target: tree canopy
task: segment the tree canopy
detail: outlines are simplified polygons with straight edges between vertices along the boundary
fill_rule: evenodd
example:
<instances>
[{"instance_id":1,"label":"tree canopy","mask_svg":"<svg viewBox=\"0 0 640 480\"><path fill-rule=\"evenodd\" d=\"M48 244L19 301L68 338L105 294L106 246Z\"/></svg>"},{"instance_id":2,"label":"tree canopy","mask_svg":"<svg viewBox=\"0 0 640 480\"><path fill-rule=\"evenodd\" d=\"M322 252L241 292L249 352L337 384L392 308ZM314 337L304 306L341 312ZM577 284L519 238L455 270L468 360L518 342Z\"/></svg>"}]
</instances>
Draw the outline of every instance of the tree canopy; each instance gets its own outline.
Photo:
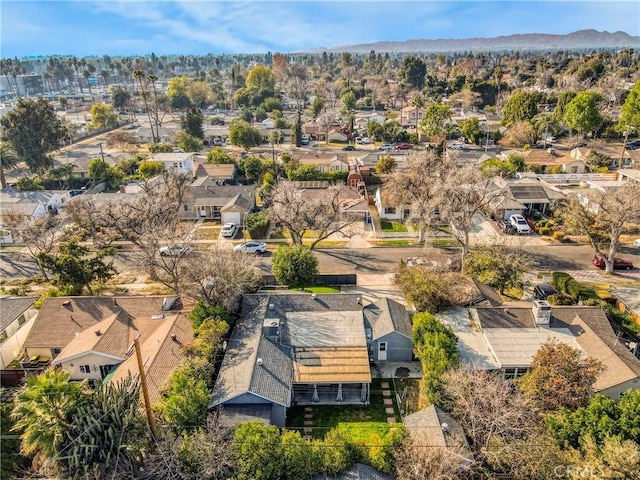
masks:
<instances>
[{"instance_id":1,"label":"tree canopy","mask_svg":"<svg viewBox=\"0 0 640 480\"><path fill-rule=\"evenodd\" d=\"M507 101L502 112L502 124L509 127L521 121L531 120L538 114L537 101L538 96L536 94L522 90L515 92Z\"/></svg>"},{"instance_id":2,"label":"tree canopy","mask_svg":"<svg viewBox=\"0 0 640 480\"><path fill-rule=\"evenodd\" d=\"M272 271L278 283L292 287L304 287L313 285L318 272L318 259L311 251L302 245L295 245L288 247L281 246L274 252L272 260Z\"/></svg>"},{"instance_id":3,"label":"tree canopy","mask_svg":"<svg viewBox=\"0 0 640 480\"><path fill-rule=\"evenodd\" d=\"M247 150L253 147L260 145L262 139L259 131L248 123L242 120L238 120L236 119L231 122L229 129L229 140L232 145L239 146Z\"/></svg>"},{"instance_id":4,"label":"tree canopy","mask_svg":"<svg viewBox=\"0 0 640 480\"><path fill-rule=\"evenodd\" d=\"M11 146L20 160L25 162L32 173L43 174L53 165L53 160L50 154L61 146L62 142L68 138L68 131L64 125L58 118L55 111L45 98L31 100L20 98L15 108L4 116L0 121L3 130L1 134L3 140Z\"/></svg>"},{"instance_id":5,"label":"tree canopy","mask_svg":"<svg viewBox=\"0 0 640 480\"><path fill-rule=\"evenodd\" d=\"M601 96L599 93L591 91L579 92L566 106L564 116L564 120L571 129L583 134L585 133L594 132L599 128L603 121L603 117L599 110L598 106Z\"/></svg>"},{"instance_id":6,"label":"tree canopy","mask_svg":"<svg viewBox=\"0 0 640 480\"><path fill-rule=\"evenodd\" d=\"M633 88L629 93L622 107L621 113L621 117L619 121L619 125L622 130L630 126L635 128L636 132L640 133L640 81L635 83Z\"/></svg>"}]
</instances>

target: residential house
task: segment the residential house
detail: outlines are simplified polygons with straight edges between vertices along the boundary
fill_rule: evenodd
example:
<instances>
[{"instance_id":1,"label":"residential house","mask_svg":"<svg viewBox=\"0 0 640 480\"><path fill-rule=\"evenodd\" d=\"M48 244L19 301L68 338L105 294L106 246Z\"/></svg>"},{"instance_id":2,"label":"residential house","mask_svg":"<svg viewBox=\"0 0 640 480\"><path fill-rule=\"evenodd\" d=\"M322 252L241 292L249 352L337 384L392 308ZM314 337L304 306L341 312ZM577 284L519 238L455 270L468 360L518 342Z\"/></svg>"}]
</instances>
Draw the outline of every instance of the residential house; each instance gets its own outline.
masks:
<instances>
[{"instance_id":1,"label":"residential house","mask_svg":"<svg viewBox=\"0 0 640 480\"><path fill-rule=\"evenodd\" d=\"M640 388L640 361L614 331L602 307L574 306L551 306L545 301L535 300L531 307L506 305L470 308L470 319L462 320L462 315L450 316L438 314L446 324L452 327L458 338L458 352L460 360L482 370L499 371L505 378L514 379L524 375L530 368L533 357L545 342L556 341L568 344L603 363L605 370L598 378L594 386L596 391L615 399L626 390Z\"/></svg>"},{"instance_id":2,"label":"residential house","mask_svg":"<svg viewBox=\"0 0 640 480\"><path fill-rule=\"evenodd\" d=\"M33 320L38 312L33 306L37 298L35 297L11 297L5 296L0 298L0 369L4 369L14 360L19 357L23 349L25 340L33 324Z\"/></svg>"},{"instance_id":3,"label":"residential house","mask_svg":"<svg viewBox=\"0 0 640 480\"><path fill-rule=\"evenodd\" d=\"M328 132L328 140L330 141L343 142L347 142L348 140L348 136L339 130L335 129L333 129Z\"/></svg>"},{"instance_id":4,"label":"residential house","mask_svg":"<svg viewBox=\"0 0 640 480\"><path fill-rule=\"evenodd\" d=\"M343 156L331 153L326 153L308 152L310 153L295 154L291 157L296 161L298 161L301 166L310 165L315 165L320 172L341 171L349 171L349 163Z\"/></svg>"},{"instance_id":5,"label":"residential house","mask_svg":"<svg viewBox=\"0 0 640 480\"><path fill-rule=\"evenodd\" d=\"M408 317L402 306L381 301L366 307L358 294L260 294L244 296L241 315L231 335L209 406L220 410L225 422L232 423L259 418L266 424L285 425L287 408L293 405L367 405L369 401L371 379L370 364L375 346L379 359L387 352L387 357L411 360L411 350L405 349L401 338L394 335L390 325L398 325L406 333ZM379 356L383 340L387 342Z\"/></svg>"},{"instance_id":6,"label":"residential house","mask_svg":"<svg viewBox=\"0 0 640 480\"><path fill-rule=\"evenodd\" d=\"M195 172L195 152L190 152L184 153L156 153L149 158L150 161L161 162L168 171L172 169L179 173L188 174Z\"/></svg>"},{"instance_id":7,"label":"residential house","mask_svg":"<svg viewBox=\"0 0 640 480\"><path fill-rule=\"evenodd\" d=\"M403 127L415 127L417 123L418 125L422 119L424 115L426 110L423 108L417 108L414 106L406 106L400 110L399 124Z\"/></svg>"},{"instance_id":8,"label":"residential house","mask_svg":"<svg viewBox=\"0 0 640 480\"><path fill-rule=\"evenodd\" d=\"M24 347L29 357L37 355L52 360L52 364L70 372L73 380L86 380L100 382L132 355L134 339L140 337L140 344L152 338L157 343L161 343L161 339L179 331L188 333L180 336L183 343L194 336L188 329L189 322L182 310L182 303L178 297L66 297L46 298L24 343ZM163 359L175 368L182 359L180 347L175 345L173 357Z\"/></svg>"},{"instance_id":9,"label":"residential house","mask_svg":"<svg viewBox=\"0 0 640 480\"><path fill-rule=\"evenodd\" d=\"M364 113L356 114L354 121L354 127L359 131L366 131L367 127L367 124L371 121L381 124L385 122L386 117L383 113L375 112Z\"/></svg>"},{"instance_id":10,"label":"residential house","mask_svg":"<svg viewBox=\"0 0 640 480\"><path fill-rule=\"evenodd\" d=\"M316 141L325 142L327 134L325 127L322 126L313 122L303 124L302 133L309 136L311 140ZM340 127L338 124L330 126L332 127L328 130L333 130Z\"/></svg>"},{"instance_id":11,"label":"residential house","mask_svg":"<svg viewBox=\"0 0 640 480\"><path fill-rule=\"evenodd\" d=\"M634 169L617 169L618 176L618 180L625 182L633 182L640 183L640 170Z\"/></svg>"},{"instance_id":12,"label":"residential house","mask_svg":"<svg viewBox=\"0 0 640 480\"><path fill-rule=\"evenodd\" d=\"M264 128L269 129L274 129L275 124L275 120L271 118L267 118L261 122L260 121L260 125Z\"/></svg>"},{"instance_id":13,"label":"residential house","mask_svg":"<svg viewBox=\"0 0 640 480\"><path fill-rule=\"evenodd\" d=\"M496 218L506 220L513 214L529 214L534 210L544 213L554 201L564 198L563 194L547 185L529 177L510 179L496 177L493 181L496 190L502 194L496 195L493 202L491 202L491 206Z\"/></svg>"},{"instance_id":14,"label":"residential house","mask_svg":"<svg viewBox=\"0 0 640 480\"><path fill-rule=\"evenodd\" d=\"M47 214L58 214L64 202L71 198L70 191L57 191L51 190L29 191L21 191L12 187L8 187L0 191L0 217L16 216L22 218L40 218Z\"/></svg>"},{"instance_id":15,"label":"residential house","mask_svg":"<svg viewBox=\"0 0 640 480\"><path fill-rule=\"evenodd\" d=\"M181 130L179 126L175 125L171 125L169 126L159 127L157 133L157 137L155 141L158 143L173 143L177 135ZM153 131L150 127L140 127L134 131L134 132L138 138L138 143L150 143L154 142L154 137L155 127Z\"/></svg>"},{"instance_id":16,"label":"residential house","mask_svg":"<svg viewBox=\"0 0 640 480\"><path fill-rule=\"evenodd\" d=\"M237 169L236 164L216 164L202 163L198 162L196 168L195 175L196 179L206 177L215 181L219 181L223 182L232 183L236 182Z\"/></svg>"},{"instance_id":17,"label":"residential house","mask_svg":"<svg viewBox=\"0 0 640 480\"><path fill-rule=\"evenodd\" d=\"M404 306L395 301L385 297L369 305L363 309L370 359L374 362L396 362L411 361L413 352L412 326L409 314Z\"/></svg>"},{"instance_id":18,"label":"residential house","mask_svg":"<svg viewBox=\"0 0 640 480\"><path fill-rule=\"evenodd\" d=\"M616 308L623 312L627 313L636 323L640 325L640 295L636 286L616 286L611 289L612 296L614 297L616 304ZM640 346L638 346L638 352L640 352Z\"/></svg>"},{"instance_id":19,"label":"residential house","mask_svg":"<svg viewBox=\"0 0 640 480\"><path fill-rule=\"evenodd\" d=\"M579 174L583 173L587 170L587 166L584 160L575 158L569 155L564 155L556 158L556 162L560 167L562 172L568 174Z\"/></svg>"},{"instance_id":20,"label":"residential house","mask_svg":"<svg viewBox=\"0 0 640 480\"><path fill-rule=\"evenodd\" d=\"M224 180L217 180L213 177L206 177L198 177L186 190L182 203L182 218L191 220L202 218L218 220L224 223L230 223L241 224L245 214L251 212L256 206L255 187L251 185L227 185Z\"/></svg>"}]
</instances>

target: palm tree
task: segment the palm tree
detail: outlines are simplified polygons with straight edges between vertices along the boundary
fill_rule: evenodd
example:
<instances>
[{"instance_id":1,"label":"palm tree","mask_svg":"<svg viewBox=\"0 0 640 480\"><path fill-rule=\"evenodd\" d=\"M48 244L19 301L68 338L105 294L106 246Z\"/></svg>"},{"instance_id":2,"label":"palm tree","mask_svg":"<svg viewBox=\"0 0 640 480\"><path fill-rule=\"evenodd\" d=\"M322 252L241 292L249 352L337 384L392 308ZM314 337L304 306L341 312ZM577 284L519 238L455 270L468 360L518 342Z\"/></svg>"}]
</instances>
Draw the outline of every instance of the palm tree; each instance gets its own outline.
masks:
<instances>
[{"instance_id":1,"label":"palm tree","mask_svg":"<svg viewBox=\"0 0 640 480\"><path fill-rule=\"evenodd\" d=\"M425 101L424 97L421 93L417 93L410 99L410 104L415 107L416 112L415 125L415 130L418 141L420 136L419 133L418 127L419 121L419 110L425 106Z\"/></svg>"},{"instance_id":2,"label":"palm tree","mask_svg":"<svg viewBox=\"0 0 640 480\"><path fill-rule=\"evenodd\" d=\"M21 449L24 454L35 454L44 459L54 458L59 452L64 440L64 434L73 424L77 406L81 404L86 397L83 383L70 382L70 372L48 370L41 375L27 378L26 383L17 393L17 403L12 413L15 423L13 429L17 431L22 431L21 438L22 442Z\"/></svg>"},{"instance_id":3,"label":"palm tree","mask_svg":"<svg viewBox=\"0 0 640 480\"><path fill-rule=\"evenodd\" d=\"M132 74L133 78L138 80L141 94L143 99L148 117L151 130L152 136L154 143L158 142L159 140L156 136L155 131L153 127L153 123L146 95L146 91L143 84L143 80L147 78L145 74L142 70L134 70Z\"/></svg>"},{"instance_id":4,"label":"palm tree","mask_svg":"<svg viewBox=\"0 0 640 480\"><path fill-rule=\"evenodd\" d=\"M2 141L0 144L0 187L3 189L7 187L4 171L7 170L11 170L17 167L20 162L20 159L15 151L11 145L7 141Z\"/></svg>"}]
</instances>

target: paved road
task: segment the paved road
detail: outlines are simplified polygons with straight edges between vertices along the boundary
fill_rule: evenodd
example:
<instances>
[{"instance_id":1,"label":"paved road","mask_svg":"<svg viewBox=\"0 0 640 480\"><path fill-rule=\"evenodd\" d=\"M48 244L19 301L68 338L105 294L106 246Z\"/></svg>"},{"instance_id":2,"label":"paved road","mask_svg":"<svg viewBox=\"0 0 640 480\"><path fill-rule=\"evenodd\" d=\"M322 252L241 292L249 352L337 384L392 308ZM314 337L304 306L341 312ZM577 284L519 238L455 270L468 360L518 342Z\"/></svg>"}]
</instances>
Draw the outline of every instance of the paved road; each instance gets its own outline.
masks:
<instances>
[{"instance_id":1,"label":"paved road","mask_svg":"<svg viewBox=\"0 0 640 480\"><path fill-rule=\"evenodd\" d=\"M414 256L420 256L423 251L421 247L342 249L323 249L315 251L319 260L321 273L351 273L382 274L394 272L401 259ZM564 245L526 246L522 248L534 257L535 270L598 271L590 264L593 253L590 247L585 245ZM13 251L2 251L0 255L0 279L29 277L38 272L37 265L26 256ZM620 255L633 261L634 265L640 266L640 248L627 246L621 249ZM120 271L126 271L132 266L128 260L129 253L124 252L115 259L116 268ZM271 273L271 257L268 253L257 260L257 268L264 273ZM640 269L636 268L630 272L632 278L640 277ZM447 251L452 255L457 255L459 251L454 248Z\"/></svg>"}]
</instances>

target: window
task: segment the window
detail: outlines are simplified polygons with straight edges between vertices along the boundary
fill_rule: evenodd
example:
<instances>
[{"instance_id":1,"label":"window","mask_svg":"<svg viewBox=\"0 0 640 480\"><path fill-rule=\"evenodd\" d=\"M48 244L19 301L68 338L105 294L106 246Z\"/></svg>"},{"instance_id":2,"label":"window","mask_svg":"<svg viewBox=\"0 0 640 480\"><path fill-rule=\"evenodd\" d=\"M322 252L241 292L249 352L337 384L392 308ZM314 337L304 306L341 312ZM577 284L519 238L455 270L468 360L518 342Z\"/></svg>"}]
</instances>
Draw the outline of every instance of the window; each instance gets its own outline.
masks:
<instances>
[{"instance_id":1,"label":"window","mask_svg":"<svg viewBox=\"0 0 640 480\"><path fill-rule=\"evenodd\" d=\"M54 358L58 356L61 353L62 349L60 348L52 348L52 358Z\"/></svg>"},{"instance_id":2,"label":"window","mask_svg":"<svg viewBox=\"0 0 640 480\"><path fill-rule=\"evenodd\" d=\"M382 352L386 351L387 349L387 343L385 342L381 342L379 345L379 351Z\"/></svg>"},{"instance_id":3,"label":"window","mask_svg":"<svg viewBox=\"0 0 640 480\"><path fill-rule=\"evenodd\" d=\"M185 204L183 207L185 212L189 211L189 206Z\"/></svg>"},{"instance_id":4,"label":"window","mask_svg":"<svg viewBox=\"0 0 640 480\"><path fill-rule=\"evenodd\" d=\"M411 215L411 210L409 209L404 209L403 212L403 218L409 218Z\"/></svg>"},{"instance_id":5,"label":"window","mask_svg":"<svg viewBox=\"0 0 640 480\"><path fill-rule=\"evenodd\" d=\"M384 212L386 214L396 214L396 208L394 207L385 207Z\"/></svg>"},{"instance_id":6,"label":"window","mask_svg":"<svg viewBox=\"0 0 640 480\"><path fill-rule=\"evenodd\" d=\"M80 372L85 374L89 374L90 372L90 366L88 365L80 365L79 368L80 368Z\"/></svg>"}]
</instances>

